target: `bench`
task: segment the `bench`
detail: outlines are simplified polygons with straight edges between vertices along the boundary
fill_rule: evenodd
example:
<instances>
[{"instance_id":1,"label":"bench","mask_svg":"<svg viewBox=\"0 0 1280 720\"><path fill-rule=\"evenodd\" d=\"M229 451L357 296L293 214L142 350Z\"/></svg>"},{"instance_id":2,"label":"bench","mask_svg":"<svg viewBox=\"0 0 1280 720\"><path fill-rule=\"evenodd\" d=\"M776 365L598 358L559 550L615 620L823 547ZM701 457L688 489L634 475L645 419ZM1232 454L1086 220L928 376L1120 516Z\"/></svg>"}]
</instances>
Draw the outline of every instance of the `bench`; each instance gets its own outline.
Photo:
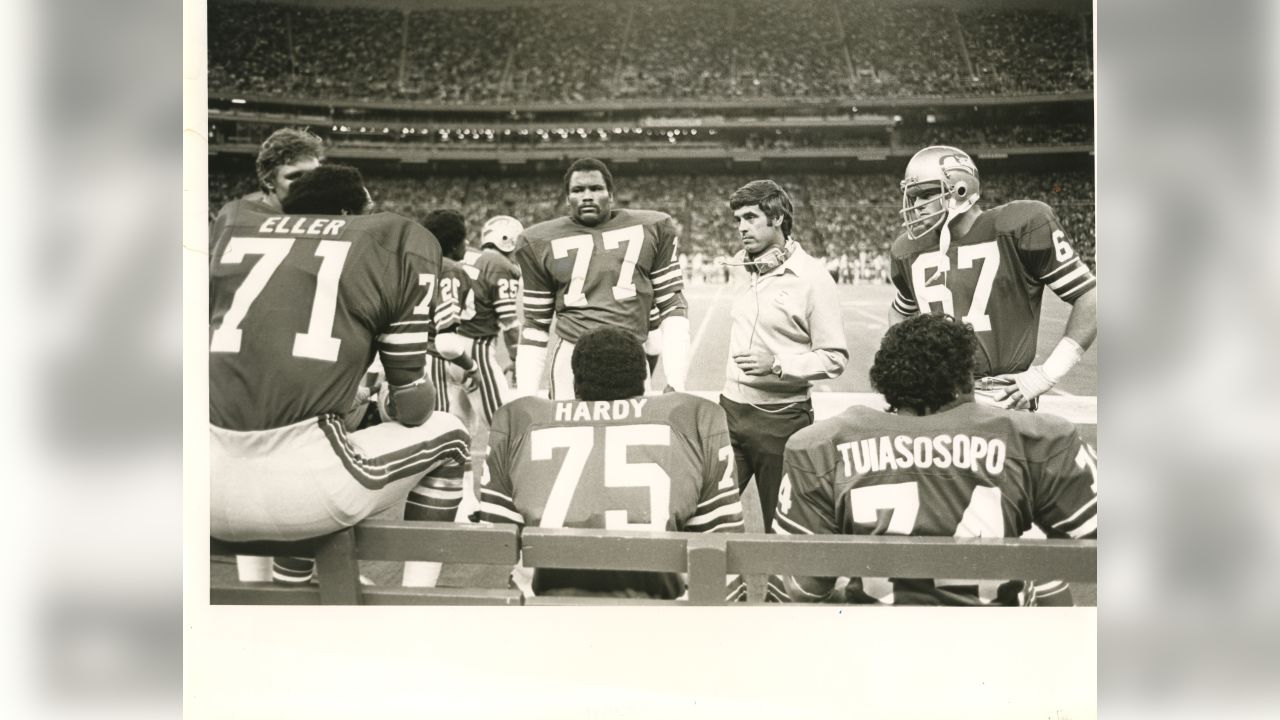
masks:
<instances>
[{"instance_id":1,"label":"bench","mask_svg":"<svg viewBox=\"0 0 1280 720\"><path fill-rule=\"evenodd\" d=\"M319 583L296 588L264 583L221 583L210 588L212 604L452 605L724 605L726 575L790 574L814 576L1012 578L1096 583L1097 541L836 536L796 536L525 528L521 533L515 525L482 526L448 523L371 520L329 536L295 543L211 541L212 555L315 556ZM525 567L689 573L687 599L673 600L561 596L523 600L517 590L470 588L405 588L361 587L357 560L422 561L512 566L522 554Z\"/></svg>"}]
</instances>

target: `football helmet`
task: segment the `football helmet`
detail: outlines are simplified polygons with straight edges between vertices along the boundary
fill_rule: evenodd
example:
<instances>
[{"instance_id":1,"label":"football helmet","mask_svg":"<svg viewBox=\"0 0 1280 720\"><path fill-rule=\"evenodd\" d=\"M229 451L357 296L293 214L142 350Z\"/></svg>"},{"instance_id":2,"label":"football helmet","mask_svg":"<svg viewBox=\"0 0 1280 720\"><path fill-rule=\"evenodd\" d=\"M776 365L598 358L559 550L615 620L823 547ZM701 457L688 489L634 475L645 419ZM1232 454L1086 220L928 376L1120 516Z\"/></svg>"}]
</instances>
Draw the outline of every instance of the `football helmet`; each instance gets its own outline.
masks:
<instances>
[{"instance_id":1,"label":"football helmet","mask_svg":"<svg viewBox=\"0 0 1280 720\"><path fill-rule=\"evenodd\" d=\"M980 185L978 171L970 156L960 149L949 146L929 146L917 152L909 162L900 185L903 194L901 214L904 226L912 239L923 237L954 217L970 209L980 197Z\"/></svg>"},{"instance_id":2,"label":"football helmet","mask_svg":"<svg viewBox=\"0 0 1280 720\"><path fill-rule=\"evenodd\" d=\"M481 248L490 244L504 254L509 254L514 250L517 237L522 233L524 228L521 222L513 217L505 215L497 215L486 221L481 230Z\"/></svg>"}]
</instances>

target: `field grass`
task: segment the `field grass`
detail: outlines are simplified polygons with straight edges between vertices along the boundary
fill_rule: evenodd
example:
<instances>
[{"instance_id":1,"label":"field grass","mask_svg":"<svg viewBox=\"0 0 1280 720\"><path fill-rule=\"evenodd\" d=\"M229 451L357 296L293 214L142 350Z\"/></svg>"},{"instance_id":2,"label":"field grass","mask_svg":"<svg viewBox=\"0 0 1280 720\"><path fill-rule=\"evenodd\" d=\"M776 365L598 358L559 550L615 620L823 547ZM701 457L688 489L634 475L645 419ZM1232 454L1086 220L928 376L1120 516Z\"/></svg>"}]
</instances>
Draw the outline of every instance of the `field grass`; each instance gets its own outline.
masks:
<instances>
[{"instance_id":1,"label":"field grass","mask_svg":"<svg viewBox=\"0 0 1280 720\"><path fill-rule=\"evenodd\" d=\"M820 418L851 402L877 404L867 376L886 324L887 310L894 294L891 285L838 285L850 360L841 378L815 384L815 408ZM750 291L739 285L695 284L685 290L690 308L691 356L688 390L714 397L723 386L730 328L729 311L736 293ZM1096 396L1097 380L1097 347L1091 348L1069 377L1045 399L1043 412L1061 408L1061 413L1076 422L1085 440L1097 446ZM446 587L505 587L508 569L488 566L454 565L444 567L439 584ZM1060 338L1071 307L1047 292L1042 312L1037 358L1044 359ZM401 567L400 563L362 562L362 573L378 585L392 586L400 584ZM764 532L754 482L750 484L743 498L747 532ZM1072 587L1077 604L1096 605L1096 585L1075 583ZM482 459L487 442L487 433L480 427L473 437L473 458ZM211 569L214 580L233 578L235 565L216 562ZM761 597L764 589L759 579L748 579L753 599ZM664 383L660 367L654 385L661 388ZM386 517L398 517L398 511L389 511Z\"/></svg>"}]
</instances>

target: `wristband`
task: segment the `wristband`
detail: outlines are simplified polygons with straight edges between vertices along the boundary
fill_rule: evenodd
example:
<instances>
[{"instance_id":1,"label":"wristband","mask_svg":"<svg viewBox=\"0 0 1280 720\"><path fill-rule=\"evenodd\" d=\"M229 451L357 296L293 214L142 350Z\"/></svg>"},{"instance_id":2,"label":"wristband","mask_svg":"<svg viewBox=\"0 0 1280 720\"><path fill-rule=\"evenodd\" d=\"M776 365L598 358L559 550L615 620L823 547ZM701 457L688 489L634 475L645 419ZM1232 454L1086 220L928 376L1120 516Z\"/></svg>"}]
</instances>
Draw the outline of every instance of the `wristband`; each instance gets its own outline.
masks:
<instances>
[{"instance_id":1,"label":"wristband","mask_svg":"<svg viewBox=\"0 0 1280 720\"><path fill-rule=\"evenodd\" d=\"M1070 338L1064 336L1041 367L1048 379L1055 384L1068 374L1083 357L1083 350L1079 344Z\"/></svg>"}]
</instances>

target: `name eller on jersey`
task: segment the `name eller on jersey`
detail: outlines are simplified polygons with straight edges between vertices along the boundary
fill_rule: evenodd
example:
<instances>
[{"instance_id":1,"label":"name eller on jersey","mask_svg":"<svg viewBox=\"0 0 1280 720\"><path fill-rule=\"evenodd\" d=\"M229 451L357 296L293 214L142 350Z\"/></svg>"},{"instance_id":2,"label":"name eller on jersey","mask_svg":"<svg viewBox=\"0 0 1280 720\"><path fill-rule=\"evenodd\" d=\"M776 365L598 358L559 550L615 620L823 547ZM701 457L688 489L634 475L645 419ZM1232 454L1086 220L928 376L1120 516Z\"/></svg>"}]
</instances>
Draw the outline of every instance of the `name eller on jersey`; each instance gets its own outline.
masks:
<instances>
[{"instance_id":1,"label":"name eller on jersey","mask_svg":"<svg viewBox=\"0 0 1280 720\"><path fill-rule=\"evenodd\" d=\"M1007 449L1004 440L957 434L920 437L901 435L895 437L885 436L841 443L836 446L841 454L845 477L889 470L945 468L977 471L984 469L991 475L1002 473L1005 462Z\"/></svg>"},{"instance_id":2,"label":"name eller on jersey","mask_svg":"<svg viewBox=\"0 0 1280 720\"><path fill-rule=\"evenodd\" d=\"M555 409L555 422L589 422L632 419L642 418L643 407L649 402L644 398L632 398L613 401L592 401L588 402L572 401L557 402Z\"/></svg>"},{"instance_id":3,"label":"name eller on jersey","mask_svg":"<svg viewBox=\"0 0 1280 720\"><path fill-rule=\"evenodd\" d=\"M287 235L338 235L348 221L331 218L315 218L284 216L273 216L266 219L259 228L259 233L273 233Z\"/></svg>"}]
</instances>

